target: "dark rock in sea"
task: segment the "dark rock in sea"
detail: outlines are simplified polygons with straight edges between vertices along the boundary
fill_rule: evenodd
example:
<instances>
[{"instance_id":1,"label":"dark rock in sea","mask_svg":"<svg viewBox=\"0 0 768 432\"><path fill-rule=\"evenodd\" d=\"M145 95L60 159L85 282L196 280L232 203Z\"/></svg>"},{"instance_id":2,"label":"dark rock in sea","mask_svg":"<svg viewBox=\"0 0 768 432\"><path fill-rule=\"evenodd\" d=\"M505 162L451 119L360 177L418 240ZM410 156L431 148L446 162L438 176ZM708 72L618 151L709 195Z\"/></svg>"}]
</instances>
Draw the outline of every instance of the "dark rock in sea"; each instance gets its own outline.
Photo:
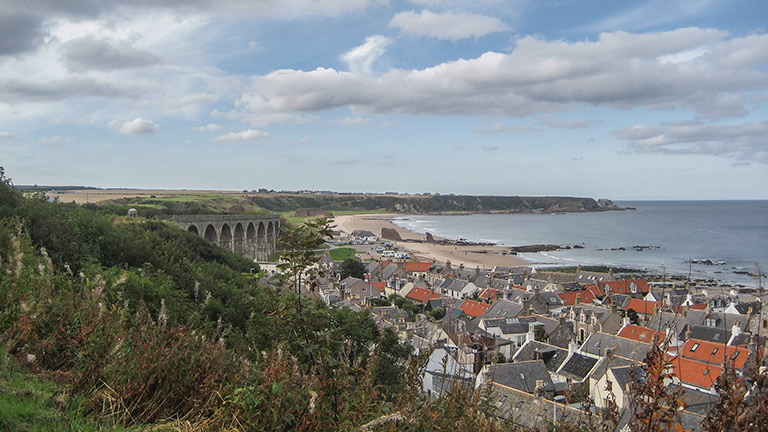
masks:
<instances>
[{"instance_id":1,"label":"dark rock in sea","mask_svg":"<svg viewBox=\"0 0 768 432\"><path fill-rule=\"evenodd\" d=\"M584 246L580 245L574 245L573 248L576 249L584 249Z\"/></svg>"},{"instance_id":2,"label":"dark rock in sea","mask_svg":"<svg viewBox=\"0 0 768 432\"><path fill-rule=\"evenodd\" d=\"M529 253L552 251L561 249L561 247L557 245L547 244L536 244L534 245L518 246L510 248L513 252Z\"/></svg>"},{"instance_id":3,"label":"dark rock in sea","mask_svg":"<svg viewBox=\"0 0 768 432\"><path fill-rule=\"evenodd\" d=\"M611 251L624 251L627 249L623 247L618 247L620 248L612 248Z\"/></svg>"},{"instance_id":4,"label":"dark rock in sea","mask_svg":"<svg viewBox=\"0 0 768 432\"><path fill-rule=\"evenodd\" d=\"M719 265L727 265L727 262L722 260L702 259L692 259L689 261L691 264L712 265L710 266Z\"/></svg>"},{"instance_id":5,"label":"dark rock in sea","mask_svg":"<svg viewBox=\"0 0 768 432\"><path fill-rule=\"evenodd\" d=\"M644 245L636 245L632 247L635 251L654 250L661 250L662 248L658 246Z\"/></svg>"}]
</instances>

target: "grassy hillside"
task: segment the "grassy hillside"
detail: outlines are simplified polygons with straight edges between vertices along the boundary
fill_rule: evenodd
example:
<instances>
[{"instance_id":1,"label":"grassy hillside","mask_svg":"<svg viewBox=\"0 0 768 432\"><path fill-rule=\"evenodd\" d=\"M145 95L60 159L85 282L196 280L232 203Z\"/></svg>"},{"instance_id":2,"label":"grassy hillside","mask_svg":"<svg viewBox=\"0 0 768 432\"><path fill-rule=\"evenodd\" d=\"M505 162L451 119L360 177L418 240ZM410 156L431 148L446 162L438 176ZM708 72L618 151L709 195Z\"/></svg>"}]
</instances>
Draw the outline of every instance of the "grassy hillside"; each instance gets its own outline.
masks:
<instances>
[{"instance_id":1,"label":"grassy hillside","mask_svg":"<svg viewBox=\"0 0 768 432\"><path fill-rule=\"evenodd\" d=\"M125 214L130 207L138 209L140 214L149 217L162 214L205 214L246 213L251 214L274 213L290 214L299 209L320 209L335 212L389 212L438 214L443 213L491 213L496 212L529 213L580 212L614 210L619 209L609 202L599 202L591 198L557 197L479 196L447 195L431 195L427 196L331 194L324 195L280 194L195 194L165 194L161 196L128 197L101 202L98 206L115 214Z\"/></svg>"},{"instance_id":2,"label":"grassy hillside","mask_svg":"<svg viewBox=\"0 0 768 432\"><path fill-rule=\"evenodd\" d=\"M409 380L405 367L413 348L400 342L392 329L381 331L368 313L330 307L283 289L281 280L265 281L246 273L253 263L211 245L173 225L147 220L128 220L88 206L51 203L41 194L25 198L0 171L0 307L0 429L21 431L110 430L133 426L138 430L233 431L237 430L302 431L352 430L395 409L419 410L427 407L418 396L418 381Z\"/></svg>"}]
</instances>

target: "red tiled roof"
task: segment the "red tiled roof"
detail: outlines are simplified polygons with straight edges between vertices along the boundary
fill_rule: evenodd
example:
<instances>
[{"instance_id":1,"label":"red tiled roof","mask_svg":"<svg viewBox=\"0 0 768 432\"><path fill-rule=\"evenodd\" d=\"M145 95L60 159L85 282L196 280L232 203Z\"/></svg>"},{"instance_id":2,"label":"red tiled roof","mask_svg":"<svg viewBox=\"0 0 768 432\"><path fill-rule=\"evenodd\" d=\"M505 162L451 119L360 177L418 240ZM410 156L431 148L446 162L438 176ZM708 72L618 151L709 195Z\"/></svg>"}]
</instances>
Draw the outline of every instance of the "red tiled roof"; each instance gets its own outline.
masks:
<instances>
[{"instance_id":1,"label":"red tiled roof","mask_svg":"<svg viewBox=\"0 0 768 432\"><path fill-rule=\"evenodd\" d=\"M717 365L721 365L724 360L732 360L735 368L739 370L743 368L749 356L749 349L742 347L730 346L726 346L720 343L715 343L707 341L695 339L690 339L684 344L680 355L685 357Z\"/></svg>"},{"instance_id":2,"label":"red tiled roof","mask_svg":"<svg viewBox=\"0 0 768 432\"><path fill-rule=\"evenodd\" d=\"M483 315L487 310L491 308L491 305L487 303L484 303L473 300L466 300L460 307L464 312L467 316L474 317L478 317Z\"/></svg>"},{"instance_id":3,"label":"red tiled roof","mask_svg":"<svg viewBox=\"0 0 768 432\"><path fill-rule=\"evenodd\" d=\"M628 325L619 332L618 336L646 343L651 343L654 335L657 335L659 341L663 341L666 336L666 333L635 325Z\"/></svg>"},{"instance_id":4,"label":"red tiled roof","mask_svg":"<svg viewBox=\"0 0 768 432\"><path fill-rule=\"evenodd\" d=\"M581 303L592 303L595 297L591 291L585 290L580 291L575 291L569 292L557 293L558 297L562 300L565 306L570 306L576 304L576 300L577 296L581 298Z\"/></svg>"},{"instance_id":5,"label":"red tiled roof","mask_svg":"<svg viewBox=\"0 0 768 432\"><path fill-rule=\"evenodd\" d=\"M385 290L387 283L385 282L370 282L370 284L377 287L381 290Z\"/></svg>"},{"instance_id":6,"label":"red tiled roof","mask_svg":"<svg viewBox=\"0 0 768 432\"><path fill-rule=\"evenodd\" d=\"M708 304L702 303L701 304L697 304L686 306L678 306L672 309L676 313L681 313L688 308L688 310L702 310L706 309L707 305Z\"/></svg>"},{"instance_id":7,"label":"red tiled roof","mask_svg":"<svg viewBox=\"0 0 768 432\"><path fill-rule=\"evenodd\" d=\"M601 288L596 284L588 284L590 285L585 285L585 289L591 292L595 298L601 298L605 296L605 290Z\"/></svg>"},{"instance_id":8,"label":"red tiled roof","mask_svg":"<svg viewBox=\"0 0 768 432\"><path fill-rule=\"evenodd\" d=\"M632 298L629 302L625 309L626 310L632 309L639 314L650 315L654 313L655 309L661 307L661 303L653 301L648 301Z\"/></svg>"},{"instance_id":9,"label":"red tiled roof","mask_svg":"<svg viewBox=\"0 0 768 432\"><path fill-rule=\"evenodd\" d=\"M440 298L440 293L429 290L424 288L414 287L405 297L414 300L421 303L426 303L429 299L434 298Z\"/></svg>"},{"instance_id":10,"label":"red tiled roof","mask_svg":"<svg viewBox=\"0 0 768 432\"><path fill-rule=\"evenodd\" d=\"M430 262L406 262L404 266L407 272L426 272L434 265Z\"/></svg>"},{"instance_id":11,"label":"red tiled roof","mask_svg":"<svg viewBox=\"0 0 768 432\"><path fill-rule=\"evenodd\" d=\"M492 301L490 300L495 300L499 295L503 294L503 291L501 290L496 289L492 288L486 288L477 296L482 299Z\"/></svg>"},{"instance_id":12,"label":"red tiled roof","mask_svg":"<svg viewBox=\"0 0 768 432\"><path fill-rule=\"evenodd\" d=\"M722 373L722 369L718 366L678 356L672 360L673 370L674 374L683 382L705 388L710 388L714 385L715 381Z\"/></svg>"},{"instance_id":13,"label":"red tiled roof","mask_svg":"<svg viewBox=\"0 0 768 432\"><path fill-rule=\"evenodd\" d=\"M519 285L513 285L513 288L516 289L520 290L527 291L527 288L524 287Z\"/></svg>"},{"instance_id":14,"label":"red tiled roof","mask_svg":"<svg viewBox=\"0 0 768 432\"><path fill-rule=\"evenodd\" d=\"M615 294L635 294L640 293L644 294L650 292L650 287L645 279L638 279L634 280L627 280L603 282L599 284L600 288L604 289L606 293ZM635 287L633 292L631 287Z\"/></svg>"}]
</instances>

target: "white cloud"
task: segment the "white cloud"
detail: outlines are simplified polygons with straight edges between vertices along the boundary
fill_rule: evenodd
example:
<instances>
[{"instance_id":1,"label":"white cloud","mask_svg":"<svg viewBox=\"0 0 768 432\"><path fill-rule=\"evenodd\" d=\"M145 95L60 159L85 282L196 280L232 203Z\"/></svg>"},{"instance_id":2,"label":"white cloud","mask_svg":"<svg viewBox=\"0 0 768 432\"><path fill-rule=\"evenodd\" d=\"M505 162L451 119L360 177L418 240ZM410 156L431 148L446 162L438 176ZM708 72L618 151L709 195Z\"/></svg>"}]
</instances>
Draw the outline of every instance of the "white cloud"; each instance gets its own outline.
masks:
<instances>
[{"instance_id":1,"label":"white cloud","mask_svg":"<svg viewBox=\"0 0 768 432\"><path fill-rule=\"evenodd\" d=\"M370 126L372 123L369 118L361 117L346 117L335 122L340 125L349 126Z\"/></svg>"},{"instance_id":2,"label":"white cloud","mask_svg":"<svg viewBox=\"0 0 768 432\"><path fill-rule=\"evenodd\" d=\"M383 55L386 49L393 41L389 38L379 35L375 35L367 38L363 44L352 49L341 57L349 66L350 71L357 74L362 74L369 75L371 72L371 68L374 61Z\"/></svg>"},{"instance_id":3,"label":"white cloud","mask_svg":"<svg viewBox=\"0 0 768 432\"><path fill-rule=\"evenodd\" d=\"M129 41L121 41L117 42L102 38L82 37L67 42L62 47L62 58L69 69L76 71L101 70L113 70L142 67L157 64L160 60L155 54L132 46Z\"/></svg>"},{"instance_id":4,"label":"white cloud","mask_svg":"<svg viewBox=\"0 0 768 432\"><path fill-rule=\"evenodd\" d=\"M485 145L481 148L485 151L494 151L499 149L499 147L494 145Z\"/></svg>"},{"instance_id":5,"label":"white cloud","mask_svg":"<svg viewBox=\"0 0 768 432\"><path fill-rule=\"evenodd\" d=\"M478 127L475 129L475 133L482 134L499 134L503 133L526 132L538 132L538 129L527 126L514 126L508 127L503 125L499 123L497 123L490 127Z\"/></svg>"},{"instance_id":6,"label":"white cloud","mask_svg":"<svg viewBox=\"0 0 768 432\"><path fill-rule=\"evenodd\" d=\"M768 74L761 66L768 48L768 35L750 36L749 42L761 48L747 48L740 38L726 39L725 32L708 29L688 28L668 32L637 34L623 32L603 33L597 41L566 42L527 37L520 39L511 53L488 52L474 59L462 59L419 70L391 70L377 77L325 68L308 71L280 70L252 78L252 87L236 102L240 113L258 121L266 116L303 114L347 107L359 113L405 113L419 115L483 115L520 117L545 113L569 111L584 105L630 109L641 107L659 110L690 109L702 117L715 118L743 116L748 98L768 87ZM708 44L713 52L719 52L723 45L745 47L738 59L723 60L709 53L694 63L660 63L658 57L681 52Z\"/></svg>"},{"instance_id":7,"label":"white cloud","mask_svg":"<svg viewBox=\"0 0 768 432\"><path fill-rule=\"evenodd\" d=\"M638 125L613 132L617 137L625 140L634 151L645 153L721 155L734 157L739 160L763 163L768 163L768 142L765 138L768 134L768 122L756 122L733 125L707 125L695 123L689 124L684 123L658 126Z\"/></svg>"},{"instance_id":8,"label":"white cloud","mask_svg":"<svg viewBox=\"0 0 768 432\"><path fill-rule=\"evenodd\" d=\"M194 130L202 132L210 132L219 130L223 128L223 126L216 124L211 123L205 126L195 127Z\"/></svg>"},{"instance_id":9,"label":"white cloud","mask_svg":"<svg viewBox=\"0 0 768 432\"><path fill-rule=\"evenodd\" d=\"M129 135L139 134L154 133L158 131L159 127L157 124L149 120L145 120L140 118L136 118L133 120L125 123L120 127L119 131L124 134Z\"/></svg>"},{"instance_id":10,"label":"white cloud","mask_svg":"<svg viewBox=\"0 0 768 432\"><path fill-rule=\"evenodd\" d=\"M543 119L539 121L542 125L554 128L561 129L585 129L600 123L600 121L594 120L571 120L559 121L547 119Z\"/></svg>"},{"instance_id":11,"label":"white cloud","mask_svg":"<svg viewBox=\"0 0 768 432\"><path fill-rule=\"evenodd\" d=\"M233 132L214 138L215 141L240 141L260 139L267 137L269 133L257 130L249 129L244 131L235 133Z\"/></svg>"},{"instance_id":12,"label":"white cloud","mask_svg":"<svg viewBox=\"0 0 768 432\"><path fill-rule=\"evenodd\" d=\"M9 139L14 138L14 134L13 133L5 132L0 132L0 139Z\"/></svg>"},{"instance_id":13,"label":"white cloud","mask_svg":"<svg viewBox=\"0 0 768 432\"><path fill-rule=\"evenodd\" d=\"M49 146L52 148L62 148L66 144L74 142L74 139L69 137L54 136L50 137L46 137L39 140L37 144Z\"/></svg>"},{"instance_id":14,"label":"white cloud","mask_svg":"<svg viewBox=\"0 0 768 432\"><path fill-rule=\"evenodd\" d=\"M434 13L424 9L420 14L414 11L400 12L390 21L390 26L398 28L407 33L455 41L467 38L483 36L490 33L507 30L510 28L497 18L463 12Z\"/></svg>"}]
</instances>

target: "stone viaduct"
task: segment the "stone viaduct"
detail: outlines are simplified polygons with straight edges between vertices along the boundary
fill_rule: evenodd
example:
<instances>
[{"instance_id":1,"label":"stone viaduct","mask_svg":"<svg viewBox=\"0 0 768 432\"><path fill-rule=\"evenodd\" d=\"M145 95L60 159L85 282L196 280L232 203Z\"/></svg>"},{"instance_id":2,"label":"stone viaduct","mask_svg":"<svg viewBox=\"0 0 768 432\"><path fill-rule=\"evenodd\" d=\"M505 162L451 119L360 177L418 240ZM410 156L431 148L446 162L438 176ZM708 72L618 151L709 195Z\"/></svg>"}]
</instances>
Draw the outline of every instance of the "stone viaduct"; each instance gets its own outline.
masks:
<instances>
[{"instance_id":1,"label":"stone viaduct","mask_svg":"<svg viewBox=\"0 0 768 432\"><path fill-rule=\"evenodd\" d=\"M280 216L276 215L177 215L169 218L185 230L197 234L205 239L233 252L258 261L267 261L268 257L276 251L276 240L279 233L280 223Z\"/></svg>"}]
</instances>

